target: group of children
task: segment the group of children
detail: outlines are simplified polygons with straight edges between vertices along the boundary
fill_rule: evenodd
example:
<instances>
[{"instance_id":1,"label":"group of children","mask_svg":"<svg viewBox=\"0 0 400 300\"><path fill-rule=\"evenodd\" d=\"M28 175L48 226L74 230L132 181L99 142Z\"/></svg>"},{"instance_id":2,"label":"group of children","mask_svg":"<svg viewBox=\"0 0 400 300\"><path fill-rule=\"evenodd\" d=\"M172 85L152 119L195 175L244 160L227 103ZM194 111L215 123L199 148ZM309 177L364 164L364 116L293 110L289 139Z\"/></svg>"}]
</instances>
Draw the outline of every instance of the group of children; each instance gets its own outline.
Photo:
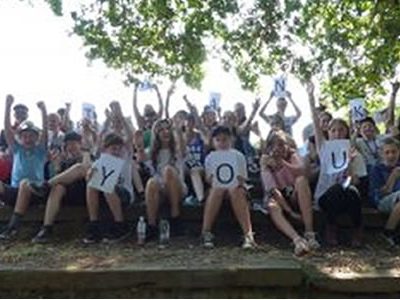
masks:
<instances>
[{"instance_id":1,"label":"group of children","mask_svg":"<svg viewBox=\"0 0 400 300\"><path fill-rule=\"evenodd\" d=\"M121 241L130 235L132 229L127 225L125 211L134 202L144 201L147 215L146 241L157 238L161 207L169 206L169 221L172 235L181 235L185 229L180 218L182 203L204 207L201 239L204 247L214 247L213 225L224 200L228 200L243 232L243 248L252 248L256 246L251 222L249 189L262 187L263 202L275 226L293 242L295 255L302 255L317 250L320 246L314 229L313 208L320 209L326 217L326 228L322 238L328 246L338 245L337 219L341 215L348 214L354 224L351 246L358 247L362 244L362 211L363 199L368 199L378 210L390 214L383 235L393 245L400 243L396 228L400 218L400 148L396 128L390 128L385 135L379 135L373 118L368 117L350 126L344 119L335 119L322 107L316 107L313 86L310 82L307 87L313 123L306 139L307 155L301 156L292 137L292 127L302 114L289 93L277 99L277 112L265 113L274 95L262 106L259 99L254 102L249 117L242 103L237 103L232 111L223 112L207 105L201 114L185 95L183 100L187 108L169 117L169 103L174 89L168 90L166 102L162 98L157 87L153 87L157 93L160 107L158 112L150 105L145 106L143 114L138 110L138 85L134 88L133 106L135 126L123 113L118 102L111 102L106 112L106 122L100 126L96 120L84 119L75 126L69 117L70 106L48 115L44 102L37 103L42 115L42 129L38 128L28 120L28 109L24 104L14 105L14 124L11 123L11 110L15 101L11 95L6 97L5 122L0 141L0 201L5 205L14 206L14 211L9 222L0 234L0 240L10 240L18 234L22 219L31 203L46 204L43 225L32 241L36 243L47 243L53 234L53 225L62 204L86 206L89 221L83 242L89 244L102 241L111 243ZM350 140L349 163L345 169L333 174L327 171L319 156L331 140ZM105 179L108 175L99 165L99 158L103 153L121 159L124 163L112 192L105 192L88 184L97 172L102 172ZM263 136L254 120L257 114L270 125L270 132ZM104 205L111 213L113 222L105 227L100 212ZM296 116L286 116L287 98L294 107ZM259 137L260 143L256 149L250 142L251 131ZM292 224L293 220L304 224L304 233L299 232Z\"/></svg>"}]
</instances>

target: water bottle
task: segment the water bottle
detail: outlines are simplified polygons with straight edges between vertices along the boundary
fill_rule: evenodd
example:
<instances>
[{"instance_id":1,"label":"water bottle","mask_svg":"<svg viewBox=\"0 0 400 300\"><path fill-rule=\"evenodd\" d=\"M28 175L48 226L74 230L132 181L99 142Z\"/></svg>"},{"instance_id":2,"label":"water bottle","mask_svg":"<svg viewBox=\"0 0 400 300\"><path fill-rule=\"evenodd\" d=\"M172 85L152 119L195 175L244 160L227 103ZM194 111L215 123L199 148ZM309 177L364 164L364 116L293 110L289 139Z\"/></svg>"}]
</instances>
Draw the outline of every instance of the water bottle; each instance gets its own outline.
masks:
<instances>
[{"instance_id":1,"label":"water bottle","mask_svg":"<svg viewBox=\"0 0 400 300\"><path fill-rule=\"evenodd\" d=\"M137 241L138 245L144 245L146 236L146 223L143 216L140 216L139 220L137 224Z\"/></svg>"},{"instance_id":2,"label":"water bottle","mask_svg":"<svg viewBox=\"0 0 400 300\"><path fill-rule=\"evenodd\" d=\"M164 248L169 243L170 235L170 226L168 220L162 219L159 224L159 243L161 248Z\"/></svg>"}]
</instances>

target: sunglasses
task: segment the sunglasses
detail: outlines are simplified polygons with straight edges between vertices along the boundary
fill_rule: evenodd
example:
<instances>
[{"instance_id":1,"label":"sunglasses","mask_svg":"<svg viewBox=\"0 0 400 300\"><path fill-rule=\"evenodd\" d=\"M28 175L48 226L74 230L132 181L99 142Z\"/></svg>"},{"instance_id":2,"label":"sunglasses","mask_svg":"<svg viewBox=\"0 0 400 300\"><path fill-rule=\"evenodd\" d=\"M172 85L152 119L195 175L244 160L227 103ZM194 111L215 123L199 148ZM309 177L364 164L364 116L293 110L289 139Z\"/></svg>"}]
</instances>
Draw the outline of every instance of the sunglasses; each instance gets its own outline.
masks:
<instances>
[{"instance_id":1,"label":"sunglasses","mask_svg":"<svg viewBox=\"0 0 400 300\"><path fill-rule=\"evenodd\" d=\"M162 130L165 129L171 129L172 125L172 122L168 119L163 119L158 121L155 126L155 132L158 133Z\"/></svg>"}]
</instances>

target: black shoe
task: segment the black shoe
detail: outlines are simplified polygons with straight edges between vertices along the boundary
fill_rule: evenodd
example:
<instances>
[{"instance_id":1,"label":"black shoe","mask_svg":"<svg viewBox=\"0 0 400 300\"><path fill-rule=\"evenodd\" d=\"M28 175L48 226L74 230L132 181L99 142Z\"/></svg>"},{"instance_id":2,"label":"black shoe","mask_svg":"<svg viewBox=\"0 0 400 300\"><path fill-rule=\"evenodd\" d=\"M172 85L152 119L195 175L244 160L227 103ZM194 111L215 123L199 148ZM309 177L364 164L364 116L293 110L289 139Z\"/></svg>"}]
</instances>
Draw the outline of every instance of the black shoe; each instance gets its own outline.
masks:
<instances>
[{"instance_id":1,"label":"black shoe","mask_svg":"<svg viewBox=\"0 0 400 300\"><path fill-rule=\"evenodd\" d=\"M30 182L29 185L31 189L33 194L39 197L45 197L49 194L51 186L46 182L39 184L35 182Z\"/></svg>"},{"instance_id":2,"label":"black shoe","mask_svg":"<svg viewBox=\"0 0 400 300\"><path fill-rule=\"evenodd\" d=\"M100 228L100 223L98 222L90 222L88 225L85 236L82 241L85 244L92 244L100 242L102 240L102 236Z\"/></svg>"},{"instance_id":3,"label":"black shoe","mask_svg":"<svg viewBox=\"0 0 400 300\"><path fill-rule=\"evenodd\" d=\"M106 235L108 236L103 239L103 242L112 244L120 242L128 238L131 233L131 231L127 223L123 222L114 222L112 226L110 232Z\"/></svg>"},{"instance_id":4,"label":"black shoe","mask_svg":"<svg viewBox=\"0 0 400 300\"><path fill-rule=\"evenodd\" d=\"M6 227L4 231L0 233L0 241L9 241L13 239L17 236L18 232L18 230L16 228L12 227Z\"/></svg>"},{"instance_id":5,"label":"black shoe","mask_svg":"<svg viewBox=\"0 0 400 300\"><path fill-rule=\"evenodd\" d=\"M48 243L48 242L51 238L53 234L52 227L48 226L43 226L38 233L32 240L32 243L41 244L43 244Z\"/></svg>"},{"instance_id":6,"label":"black shoe","mask_svg":"<svg viewBox=\"0 0 400 300\"><path fill-rule=\"evenodd\" d=\"M147 226L146 235L146 242L148 242L153 241L158 239L158 227L153 225L149 225Z\"/></svg>"}]
</instances>

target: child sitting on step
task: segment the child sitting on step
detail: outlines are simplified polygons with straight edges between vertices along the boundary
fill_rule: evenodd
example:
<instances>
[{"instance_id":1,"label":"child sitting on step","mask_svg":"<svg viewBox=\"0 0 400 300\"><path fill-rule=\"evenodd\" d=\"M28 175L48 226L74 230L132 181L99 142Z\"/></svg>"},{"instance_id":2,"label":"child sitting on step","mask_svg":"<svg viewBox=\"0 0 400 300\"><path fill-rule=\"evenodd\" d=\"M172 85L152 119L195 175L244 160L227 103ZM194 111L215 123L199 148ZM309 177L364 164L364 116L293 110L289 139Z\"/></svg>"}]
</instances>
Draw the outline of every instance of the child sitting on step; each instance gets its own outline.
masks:
<instances>
[{"instance_id":1,"label":"child sitting on step","mask_svg":"<svg viewBox=\"0 0 400 300\"><path fill-rule=\"evenodd\" d=\"M205 164L206 178L211 185L210 192L205 204L202 231L203 244L206 248L210 248L214 247L214 237L211 231L216 217L221 207L222 203L225 198L229 198L232 208L237 219L240 224L244 237L243 248L253 248L255 245L250 216L249 205L247 199L247 192L245 186L245 181L247 178L247 171L246 160L243 154L232 148L232 134L228 127L219 126L214 129L212 136L214 145L216 150L210 153L206 158ZM224 162L224 158L227 159L233 157L237 169L237 173L234 172L231 160ZM216 182L220 182L236 181L228 187L222 186ZM227 169L229 173L223 174L223 168ZM237 177L233 178L236 173ZM218 180L219 176L223 177Z\"/></svg>"},{"instance_id":2,"label":"child sitting on step","mask_svg":"<svg viewBox=\"0 0 400 300\"><path fill-rule=\"evenodd\" d=\"M395 231L400 220L400 145L398 141L392 137L388 137L382 141L381 152L382 162L374 166L369 176L370 182L370 199L379 211L389 214L389 218L386 223L384 230L384 236L391 246L400 244L400 235Z\"/></svg>"}]
</instances>

